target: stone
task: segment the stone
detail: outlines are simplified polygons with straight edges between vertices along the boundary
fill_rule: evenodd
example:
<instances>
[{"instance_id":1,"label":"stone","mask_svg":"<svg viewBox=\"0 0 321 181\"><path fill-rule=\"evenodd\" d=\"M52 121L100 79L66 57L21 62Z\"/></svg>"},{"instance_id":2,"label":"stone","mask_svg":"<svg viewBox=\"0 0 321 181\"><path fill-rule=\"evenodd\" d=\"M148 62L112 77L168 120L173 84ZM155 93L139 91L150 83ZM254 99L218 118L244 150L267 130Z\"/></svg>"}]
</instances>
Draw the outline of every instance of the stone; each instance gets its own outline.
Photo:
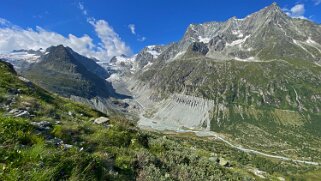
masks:
<instances>
[{"instance_id":1,"label":"stone","mask_svg":"<svg viewBox=\"0 0 321 181\"><path fill-rule=\"evenodd\" d=\"M220 158L219 160L219 164L222 166L226 167L230 167L231 166L229 162L230 161L225 160L224 158Z\"/></svg>"},{"instance_id":2,"label":"stone","mask_svg":"<svg viewBox=\"0 0 321 181\"><path fill-rule=\"evenodd\" d=\"M13 94L19 94L21 90L19 89L13 88L9 88L8 91L8 93Z\"/></svg>"},{"instance_id":3,"label":"stone","mask_svg":"<svg viewBox=\"0 0 321 181\"><path fill-rule=\"evenodd\" d=\"M19 76L18 78L22 81L26 83L31 83L31 81L23 77Z\"/></svg>"},{"instance_id":4,"label":"stone","mask_svg":"<svg viewBox=\"0 0 321 181\"><path fill-rule=\"evenodd\" d=\"M30 118L30 113L28 111L20 109L13 109L9 111L8 114L14 117L17 117Z\"/></svg>"},{"instance_id":5,"label":"stone","mask_svg":"<svg viewBox=\"0 0 321 181\"><path fill-rule=\"evenodd\" d=\"M62 140L58 138L54 138L54 139L49 140L49 142L57 146L63 144L63 140Z\"/></svg>"},{"instance_id":6,"label":"stone","mask_svg":"<svg viewBox=\"0 0 321 181\"><path fill-rule=\"evenodd\" d=\"M216 157L209 157L209 160L214 162L218 162L219 159Z\"/></svg>"},{"instance_id":7,"label":"stone","mask_svg":"<svg viewBox=\"0 0 321 181\"><path fill-rule=\"evenodd\" d=\"M14 114L18 112L20 110L16 109L13 109L9 111L9 114Z\"/></svg>"},{"instance_id":8,"label":"stone","mask_svg":"<svg viewBox=\"0 0 321 181\"><path fill-rule=\"evenodd\" d=\"M69 116L73 116L73 114L70 110L68 113Z\"/></svg>"},{"instance_id":9,"label":"stone","mask_svg":"<svg viewBox=\"0 0 321 181\"><path fill-rule=\"evenodd\" d=\"M74 146L69 144L68 144L64 144L62 145L65 150L68 149L70 149Z\"/></svg>"},{"instance_id":10,"label":"stone","mask_svg":"<svg viewBox=\"0 0 321 181\"><path fill-rule=\"evenodd\" d=\"M20 117L29 118L30 117L30 113L27 111L23 111L14 116L15 117Z\"/></svg>"},{"instance_id":11,"label":"stone","mask_svg":"<svg viewBox=\"0 0 321 181\"><path fill-rule=\"evenodd\" d=\"M95 124L108 124L110 119L105 117L99 117L100 118L96 118L94 121Z\"/></svg>"},{"instance_id":12,"label":"stone","mask_svg":"<svg viewBox=\"0 0 321 181\"><path fill-rule=\"evenodd\" d=\"M52 126L52 124L50 122L46 121L42 121L40 122L31 122L31 126L32 125L36 127L41 130L49 130Z\"/></svg>"}]
</instances>

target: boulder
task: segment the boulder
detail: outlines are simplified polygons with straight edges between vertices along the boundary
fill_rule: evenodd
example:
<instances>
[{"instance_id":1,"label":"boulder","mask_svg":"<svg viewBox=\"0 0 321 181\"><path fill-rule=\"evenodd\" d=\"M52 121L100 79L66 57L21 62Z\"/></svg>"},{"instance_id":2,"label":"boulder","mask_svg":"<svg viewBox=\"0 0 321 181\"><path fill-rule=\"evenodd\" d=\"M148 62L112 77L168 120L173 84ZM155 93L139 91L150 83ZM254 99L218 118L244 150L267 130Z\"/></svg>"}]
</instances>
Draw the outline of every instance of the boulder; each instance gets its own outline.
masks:
<instances>
[{"instance_id":1,"label":"boulder","mask_svg":"<svg viewBox=\"0 0 321 181\"><path fill-rule=\"evenodd\" d=\"M213 156L214 157L209 157L209 160L217 163L219 162L219 159L218 158Z\"/></svg>"},{"instance_id":2,"label":"boulder","mask_svg":"<svg viewBox=\"0 0 321 181\"><path fill-rule=\"evenodd\" d=\"M21 112L14 116L15 117L20 117L29 118L30 117L30 113L27 111L25 110Z\"/></svg>"},{"instance_id":3,"label":"boulder","mask_svg":"<svg viewBox=\"0 0 321 181\"><path fill-rule=\"evenodd\" d=\"M224 158L220 158L219 160L219 164L222 166L226 167L230 167L230 163L226 160Z\"/></svg>"},{"instance_id":4,"label":"boulder","mask_svg":"<svg viewBox=\"0 0 321 181\"><path fill-rule=\"evenodd\" d=\"M73 145L67 144L63 144L62 146L65 150L70 149L74 146Z\"/></svg>"},{"instance_id":5,"label":"boulder","mask_svg":"<svg viewBox=\"0 0 321 181\"><path fill-rule=\"evenodd\" d=\"M43 121L39 122L31 122L31 125L35 126L37 129L44 130L49 130L52 125L50 122L46 121Z\"/></svg>"},{"instance_id":6,"label":"boulder","mask_svg":"<svg viewBox=\"0 0 321 181\"><path fill-rule=\"evenodd\" d=\"M105 117L99 117L100 118L96 118L94 121L95 124L108 124L110 119Z\"/></svg>"},{"instance_id":7,"label":"boulder","mask_svg":"<svg viewBox=\"0 0 321 181\"><path fill-rule=\"evenodd\" d=\"M17 117L30 118L30 113L28 111L20 109L14 109L10 110L8 114L14 116L12 117Z\"/></svg>"}]
</instances>

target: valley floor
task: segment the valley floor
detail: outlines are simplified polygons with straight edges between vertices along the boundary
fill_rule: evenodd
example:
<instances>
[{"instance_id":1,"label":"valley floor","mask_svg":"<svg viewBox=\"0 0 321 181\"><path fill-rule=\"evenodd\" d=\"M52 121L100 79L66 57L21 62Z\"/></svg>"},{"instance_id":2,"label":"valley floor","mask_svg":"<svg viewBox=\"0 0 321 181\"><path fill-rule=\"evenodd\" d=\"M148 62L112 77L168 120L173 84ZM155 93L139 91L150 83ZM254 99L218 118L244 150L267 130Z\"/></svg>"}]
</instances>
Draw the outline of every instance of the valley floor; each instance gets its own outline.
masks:
<instances>
[{"instance_id":1,"label":"valley floor","mask_svg":"<svg viewBox=\"0 0 321 181\"><path fill-rule=\"evenodd\" d=\"M237 143L234 143L223 135L210 130L210 119L209 114L215 105L212 101L187 95L179 94L172 95L167 99L159 102L148 100L147 97L151 95L151 90L143 86L136 87L135 83L129 83L134 81L130 80L125 81L120 78L109 80L116 89L116 92L133 96L133 99L124 100L137 109L131 110L137 114L139 119L137 124L141 129L150 130L179 134L191 133L199 137L220 140L232 148L239 150L246 153L250 153L269 158L297 163L317 166L321 165L321 163L307 160L288 157L281 155L272 154L264 151L259 151L254 148L247 148Z\"/></svg>"}]
</instances>

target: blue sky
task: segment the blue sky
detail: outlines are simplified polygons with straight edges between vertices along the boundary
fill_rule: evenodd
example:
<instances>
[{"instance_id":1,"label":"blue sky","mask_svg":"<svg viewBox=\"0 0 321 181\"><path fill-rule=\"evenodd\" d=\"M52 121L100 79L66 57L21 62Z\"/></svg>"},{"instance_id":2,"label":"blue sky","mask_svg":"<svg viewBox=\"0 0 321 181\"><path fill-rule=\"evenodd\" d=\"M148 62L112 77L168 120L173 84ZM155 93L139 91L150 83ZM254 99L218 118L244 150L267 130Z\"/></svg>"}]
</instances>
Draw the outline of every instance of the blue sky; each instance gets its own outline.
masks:
<instances>
[{"instance_id":1,"label":"blue sky","mask_svg":"<svg viewBox=\"0 0 321 181\"><path fill-rule=\"evenodd\" d=\"M241 18L260 9L273 3L273 0L259 0L255 1L247 0L225 0L221 1L207 0L124 0L45 0L2 0L0 8L0 30L6 28L2 33L10 33L8 29L15 29L14 32L31 31L23 37L37 36L33 39L44 37L48 39L44 43L40 41L38 43L44 46L49 44L54 40L49 40L48 36L52 36L56 41L60 40L71 46L79 45L79 47L73 48L88 56L93 56L99 54L98 58L105 56L109 58L114 55L121 53L131 54L137 52L147 45L156 44L166 44L174 41L178 41L183 35L188 25L192 23L200 23L210 21L224 21L233 16ZM321 0L301 0L295 1L283 0L281 1L276 1L280 7L287 11L290 15L304 17L321 24ZM31 47L39 47L28 40L25 44L12 42L21 38L14 34L13 38L7 38L7 44L0 45L0 49L7 50L17 47L33 44ZM44 34L38 37L39 31ZM90 50L80 50L85 47ZM110 49L109 46L115 46ZM109 51L104 54L103 51ZM72 37L68 36L72 33Z\"/></svg>"}]
</instances>

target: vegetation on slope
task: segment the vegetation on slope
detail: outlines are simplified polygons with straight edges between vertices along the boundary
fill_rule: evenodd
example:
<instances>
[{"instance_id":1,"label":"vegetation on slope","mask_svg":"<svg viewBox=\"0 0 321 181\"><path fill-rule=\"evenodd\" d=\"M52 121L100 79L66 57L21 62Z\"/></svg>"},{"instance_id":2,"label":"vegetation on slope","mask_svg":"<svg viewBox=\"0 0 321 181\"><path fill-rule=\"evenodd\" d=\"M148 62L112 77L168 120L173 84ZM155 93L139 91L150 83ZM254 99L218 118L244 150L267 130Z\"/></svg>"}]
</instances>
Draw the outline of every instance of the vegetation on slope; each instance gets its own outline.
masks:
<instances>
[{"instance_id":1,"label":"vegetation on slope","mask_svg":"<svg viewBox=\"0 0 321 181\"><path fill-rule=\"evenodd\" d=\"M279 177L295 177L304 173L309 173L311 178L315 177L315 171L319 167L313 167L275 160L271 160L253 155L240 152L230 148L220 141L206 140L189 135L164 135L137 129L133 123L119 116L109 116L110 122L104 125L93 124L93 119L104 115L87 107L49 93L29 82L18 79L12 67L4 62L0 62L0 168L0 180L149 180L252 180L262 178L254 174L253 169L260 169L264 177L272 179ZM9 114L14 109L23 109L29 112L30 116L19 118Z\"/></svg>"},{"instance_id":2,"label":"vegetation on slope","mask_svg":"<svg viewBox=\"0 0 321 181\"><path fill-rule=\"evenodd\" d=\"M296 60L272 60L268 62L244 62L231 60L222 62L204 57L191 57L193 58L177 60L164 64L161 62L155 65L141 75L140 79L148 83L158 91L161 96L165 97L175 92L183 92L187 94L214 100L215 106L212 112L211 130L222 133L231 138L235 141L245 146L263 151L286 156L291 156L308 160L320 161L321 140L320 137L320 113L321 103L320 105L321 91L320 85L321 79L321 67L311 62Z\"/></svg>"}]
</instances>

